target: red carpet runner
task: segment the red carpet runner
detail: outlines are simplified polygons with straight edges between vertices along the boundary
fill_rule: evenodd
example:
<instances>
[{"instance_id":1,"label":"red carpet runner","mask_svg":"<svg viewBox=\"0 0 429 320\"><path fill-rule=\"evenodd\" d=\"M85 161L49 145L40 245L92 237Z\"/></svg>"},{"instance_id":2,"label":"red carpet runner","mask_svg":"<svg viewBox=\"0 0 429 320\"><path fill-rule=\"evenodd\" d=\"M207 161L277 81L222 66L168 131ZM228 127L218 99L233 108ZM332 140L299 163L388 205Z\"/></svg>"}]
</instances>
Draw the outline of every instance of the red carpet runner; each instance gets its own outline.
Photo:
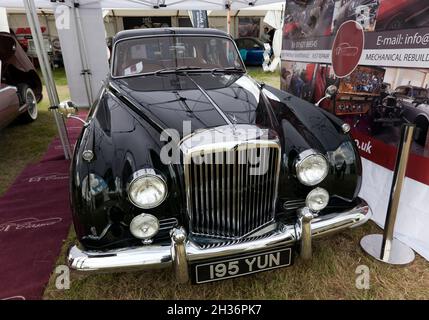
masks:
<instances>
[{"instance_id":1,"label":"red carpet runner","mask_svg":"<svg viewBox=\"0 0 429 320\"><path fill-rule=\"evenodd\" d=\"M0 299L41 299L45 288L60 252L63 242L66 238L71 224L71 215L69 203L69 162L64 159L63 151L59 138L55 138L40 163L27 166L0 200ZM81 122L69 118L67 125L70 141L73 147L82 127ZM86 113L81 112L79 117L86 118Z\"/></svg>"}]
</instances>

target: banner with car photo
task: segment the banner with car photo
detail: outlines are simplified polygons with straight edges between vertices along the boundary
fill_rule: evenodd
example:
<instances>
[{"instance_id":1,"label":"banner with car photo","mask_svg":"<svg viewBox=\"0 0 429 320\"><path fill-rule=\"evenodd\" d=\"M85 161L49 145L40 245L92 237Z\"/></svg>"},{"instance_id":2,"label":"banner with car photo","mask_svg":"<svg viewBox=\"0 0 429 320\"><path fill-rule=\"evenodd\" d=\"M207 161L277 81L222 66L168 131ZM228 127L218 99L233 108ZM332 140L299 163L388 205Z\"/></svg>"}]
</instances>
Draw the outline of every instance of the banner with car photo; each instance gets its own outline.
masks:
<instances>
[{"instance_id":1,"label":"banner with car photo","mask_svg":"<svg viewBox=\"0 0 429 320\"><path fill-rule=\"evenodd\" d=\"M429 211L425 199L429 199L429 89L429 1L412 0L288 0L286 4L282 54L281 89L314 103L324 96L328 85L336 85L339 91L332 99L324 100L319 106L350 124L353 136L363 158L364 175L361 193L369 202L375 214L374 219L381 227L384 223L401 125L408 122L416 124L416 133L409 161L406 180L400 202L396 236L429 260L429 236L426 231L429 227Z\"/></svg>"}]
</instances>

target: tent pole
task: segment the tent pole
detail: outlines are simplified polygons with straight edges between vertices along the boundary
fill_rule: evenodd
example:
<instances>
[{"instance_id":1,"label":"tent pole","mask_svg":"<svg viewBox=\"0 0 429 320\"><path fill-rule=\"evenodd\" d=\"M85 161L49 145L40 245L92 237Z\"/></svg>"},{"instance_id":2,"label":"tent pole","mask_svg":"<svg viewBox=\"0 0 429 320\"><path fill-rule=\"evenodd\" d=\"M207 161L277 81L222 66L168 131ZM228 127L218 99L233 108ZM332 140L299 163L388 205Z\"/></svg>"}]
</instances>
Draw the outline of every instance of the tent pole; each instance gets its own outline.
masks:
<instances>
[{"instance_id":1,"label":"tent pole","mask_svg":"<svg viewBox=\"0 0 429 320\"><path fill-rule=\"evenodd\" d=\"M37 14L37 10L35 5L34 0L24 0L24 4L28 21L31 31L39 62L41 71L44 79L46 88L51 106L58 106L60 102L59 99L49 62L47 54L43 46L43 38L41 33L41 29ZM72 154L65 125L64 119L58 112L54 111L53 113L64 152L65 159L71 159Z\"/></svg>"},{"instance_id":2,"label":"tent pole","mask_svg":"<svg viewBox=\"0 0 429 320\"><path fill-rule=\"evenodd\" d=\"M227 14L227 32L230 36L231 34L231 13L230 4L228 5Z\"/></svg>"},{"instance_id":3,"label":"tent pole","mask_svg":"<svg viewBox=\"0 0 429 320\"><path fill-rule=\"evenodd\" d=\"M73 9L76 27L76 33L81 59L82 68L82 72L81 72L84 77L84 81L86 93L88 101L88 107L91 107L93 100L92 94L91 77L91 72L88 65L86 45L85 44L84 37L79 9L79 3L74 1L74 5Z\"/></svg>"}]
</instances>

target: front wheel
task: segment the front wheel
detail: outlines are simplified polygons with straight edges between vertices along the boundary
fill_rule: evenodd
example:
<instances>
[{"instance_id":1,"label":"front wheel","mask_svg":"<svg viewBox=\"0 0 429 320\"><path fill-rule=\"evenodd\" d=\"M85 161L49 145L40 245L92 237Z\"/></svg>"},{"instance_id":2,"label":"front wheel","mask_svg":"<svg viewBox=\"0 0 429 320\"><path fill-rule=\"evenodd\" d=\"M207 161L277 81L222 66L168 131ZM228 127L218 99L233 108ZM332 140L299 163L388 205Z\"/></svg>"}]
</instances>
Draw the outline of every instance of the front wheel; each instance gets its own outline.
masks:
<instances>
[{"instance_id":1,"label":"front wheel","mask_svg":"<svg viewBox=\"0 0 429 320\"><path fill-rule=\"evenodd\" d=\"M416 132L415 140L419 145L424 146L426 142L426 139L428 131L429 126L429 122L426 118L420 117L422 118L417 118L416 123L415 123L418 130L417 134Z\"/></svg>"},{"instance_id":2,"label":"front wheel","mask_svg":"<svg viewBox=\"0 0 429 320\"><path fill-rule=\"evenodd\" d=\"M21 103L21 107L25 107L25 112L19 117L25 122L32 122L36 120L38 115L37 102L36 96L35 95L32 89L26 84L19 84L18 87L18 92L20 99Z\"/></svg>"}]
</instances>

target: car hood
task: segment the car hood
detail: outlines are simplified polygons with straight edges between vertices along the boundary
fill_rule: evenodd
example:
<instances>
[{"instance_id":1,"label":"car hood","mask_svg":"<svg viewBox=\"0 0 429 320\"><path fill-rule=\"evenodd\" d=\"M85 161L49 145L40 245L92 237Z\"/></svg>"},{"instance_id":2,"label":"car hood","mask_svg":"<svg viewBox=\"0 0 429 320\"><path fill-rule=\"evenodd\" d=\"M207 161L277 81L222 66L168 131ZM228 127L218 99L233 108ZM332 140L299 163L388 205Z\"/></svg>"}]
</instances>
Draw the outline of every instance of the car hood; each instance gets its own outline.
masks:
<instances>
[{"instance_id":1,"label":"car hood","mask_svg":"<svg viewBox=\"0 0 429 320\"><path fill-rule=\"evenodd\" d=\"M147 121L160 132L165 129L175 129L181 137L196 130L216 127L226 125L229 118L231 123L256 125L260 128L268 128L282 140L286 139L296 141L291 145L298 150L304 150L310 148L315 148L324 153L329 150L334 150L347 139L342 133L341 125L342 121L308 102L267 86L263 88L247 75L239 74L213 74L196 73L187 75L181 74L167 74L156 76L145 76L112 80L113 86L119 90L118 95L130 100L141 118Z\"/></svg>"},{"instance_id":2,"label":"car hood","mask_svg":"<svg viewBox=\"0 0 429 320\"><path fill-rule=\"evenodd\" d=\"M260 86L252 79L244 74L190 73L188 74L165 74L118 79L113 82L123 94L130 99L147 118L158 124L163 129L170 128L175 129L182 134L184 121L190 121L192 132L199 129L205 129L233 123L240 124L253 124L263 127L274 127L273 121L268 104L268 100L264 97Z\"/></svg>"}]
</instances>

